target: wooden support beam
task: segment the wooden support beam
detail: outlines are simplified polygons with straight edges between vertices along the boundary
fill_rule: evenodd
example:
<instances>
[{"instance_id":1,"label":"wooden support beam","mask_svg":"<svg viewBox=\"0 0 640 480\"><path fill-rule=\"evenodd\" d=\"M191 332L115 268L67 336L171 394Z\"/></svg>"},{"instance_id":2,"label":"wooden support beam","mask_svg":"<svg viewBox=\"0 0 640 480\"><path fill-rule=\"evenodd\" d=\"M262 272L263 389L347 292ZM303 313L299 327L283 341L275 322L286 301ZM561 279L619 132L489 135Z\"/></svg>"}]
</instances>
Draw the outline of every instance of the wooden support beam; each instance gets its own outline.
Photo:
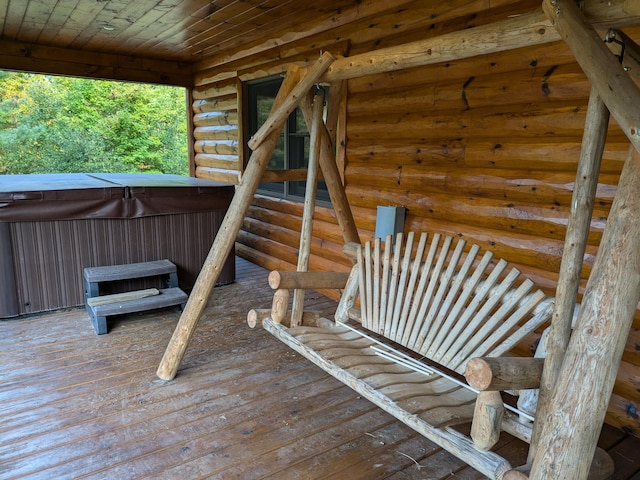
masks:
<instances>
[{"instance_id":1,"label":"wooden support beam","mask_svg":"<svg viewBox=\"0 0 640 480\"><path fill-rule=\"evenodd\" d=\"M329 132L323 124L320 129L321 138L320 163L320 167L326 183L332 205L342 232L345 243L354 242L360 245L360 239L355 222L335 159L335 155ZM301 108L307 124L311 129L313 114L313 108L311 103L308 98L301 102Z\"/></svg>"},{"instance_id":2,"label":"wooden support beam","mask_svg":"<svg viewBox=\"0 0 640 480\"><path fill-rule=\"evenodd\" d=\"M273 289L340 289L345 287L349 274L346 272L302 272L280 271L272 271L269 275L268 280L269 286Z\"/></svg>"},{"instance_id":3,"label":"wooden support beam","mask_svg":"<svg viewBox=\"0 0 640 480\"><path fill-rule=\"evenodd\" d=\"M506 20L461 31L444 34L440 36L343 58L337 60L322 78L323 81L333 82L368 75L450 61L527 46L546 43L559 40L559 36L541 12L537 12Z\"/></svg>"},{"instance_id":4,"label":"wooden support beam","mask_svg":"<svg viewBox=\"0 0 640 480\"><path fill-rule=\"evenodd\" d=\"M327 102L327 112L326 125L333 145L336 145L337 131L339 122L342 111L342 105L346 88L346 81L340 81L336 82L332 82L329 88L329 92Z\"/></svg>"},{"instance_id":5,"label":"wooden support beam","mask_svg":"<svg viewBox=\"0 0 640 480\"><path fill-rule=\"evenodd\" d=\"M290 294L288 289L278 289L274 294L273 300L272 302L271 317L275 323L282 323L286 316L288 309Z\"/></svg>"},{"instance_id":6,"label":"wooden support beam","mask_svg":"<svg viewBox=\"0 0 640 480\"><path fill-rule=\"evenodd\" d=\"M294 89L285 101L275 110L271 113L268 118L248 142L249 147L254 151L274 130L280 132L284 123L291 113L296 109L303 97L305 97L313 85L318 81L318 77L311 76L307 75ZM324 52L318 60L318 64L328 67L335 59L330 52Z\"/></svg>"},{"instance_id":7,"label":"wooden support beam","mask_svg":"<svg viewBox=\"0 0 640 480\"><path fill-rule=\"evenodd\" d=\"M250 158L244 175L236 191L200 273L197 278L184 310L164 354L157 371L158 377L164 380L170 380L174 378L196 327L198 321L208 301L216 281L233 246L237 235L251 203L279 136L279 130L275 129L254 151ZM331 63L330 59L322 57L308 69L302 79L299 68L294 65L291 66L274 102L272 112L276 111L291 95L302 80L313 85ZM285 117L280 128L284 125Z\"/></svg>"},{"instance_id":8,"label":"wooden support beam","mask_svg":"<svg viewBox=\"0 0 640 480\"><path fill-rule=\"evenodd\" d=\"M321 80L329 82L362 76L457 60L540 44L550 43L560 40L561 36L542 12L536 12L489 24L446 34L435 37L339 59L335 61ZM589 23L604 27L623 27L640 23L640 14L634 0L611 0L606 2L585 2L585 15Z\"/></svg>"},{"instance_id":9,"label":"wooden support beam","mask_svg":"<svg viewBox=\"0 0 640 480\"><path fill-rule=\"evenodd\" d=\"M544 362L544 358L520 357L483 357L471 359L467 364L465 371L465 377L470 386L478 390L485 391L497 391L531 389L539 387Z\"/></svg>"},{"instance_id":10,"label":"wooden support beam","mask_svg":"<svg viewBox=\"0 0 640 480\"><path fill-rule=\"evenodd\" d=\"M451 61L539 44L551 43L560 40L560 36L542 12L536 12L485 25L450 33L436 37L338 59L321 79L330 82L362 76ZM622 27L640 24L640 13L635 0L611 0L607 2L585 2L585 16L590 24L606 27Z\"/></svg>"},{"instance_id":11,"label":"wooden support beam","mask_svg":"<svg viewBox=\"0 0 640 480\"><path fill-rule=\"evenodd\" d=\"M313 219L316 201L319 161L321 141L320 129L324 126L323 120L324 102L324 97L320 95L315 95L313 102L312 123L310 131L310 151L308 163L308 174L306 184L300 240L298 255L297 272L308 272L313 230ZM294 292L290 327L298 326L301 322L304 303L305 290L298 288Z\"/></svg>"},{"instance_id":12,"label":"wooden support beam","mask_svg":"<svg viewBox=\"0 0 640 480\"><path fill-rule=\"evenodd\" d=\"M549 397L553 391L570 337L574 313L580 282L584 258L595 200L599 174L609 122L609 112L596 89L592 87L588 106L582 143L572 200L556 292L554 311L549 329L546 347L546 358L539 393L537 415L544 419L548 413ZM536 453L542 422L536 422L534 426L529 456L530 463Z\"/></svg>"},{"instance_id":13,"label":"wooden support beam","mask_svg":"<svg viewBox=\"0 0 640 480\"><path fill-rule=\"evenodd\" d=\"M636 149L640 148L640 90L625 71L623 67L607 47L595 29L588 24L573 0L543 0L543 9L561 36L569 47L591 83L596 89L612 115Z\"/></svg>"},{"instance_id":14,"label":"wooden support beam","mask_svg":"<svg viewBox=\"0 0 640 480\"><path fill-rule=\"evenodd\" d=\"M596 259L583 297L581 309L551 396L546 416L536 418L542 425L537 451L533 460L530 478L538 480L553 478L578 479L586 478L589 470L589 459L593 458L596 446L626 341L640 297L640 197L640 153L631 146L620 177L618 189L607 222Z\"/></svg>"},{"instance_id":15,"label":"wooden support beam","mask_svg":"<svg viewBox=\"0 0 640 480\"><path fill-rule=\"evenodd\" d=\"M89 52L80 50L18 42L7 40L0 40L0 69L14 70L48 74L54 74L80 77L149 83L180 86L188 88L193 87L192 65L183 63L101 52Z\"/></svg>"},{"instance_id":16,"label":"wooden support beam","mask_svg":"<svg viewBox=\"0 0 640 480\"><path fill-rule=\"evenodd\" d=\"M307 168L301 169L279 170L265 170L262 175L261 182L273 182L296 181L306 181L308 174ZM323 178L320 173L319 178L321 179Z\"/></svg>"},{"instance_id":17,"label":"wooden support beam","mask_svg":"<svg viewBox=\"0 0 640 480\"><path fill-rule=\"evenodd\" d=\"M476 401L470 435L476 448L481 451L489 451L499 440L504 411L503 401L499 391L483 391L478 394Z\"/></svg>"},{"instance_id":18,"label":"wooden support beam","mask_svg":"<svg viewBox=\"0 0 640 480\"><path fill-rule=\"evenodd\" d=\"M250 328L254 328L264 320L272 316L272 309L251 309L247 315L247 324ZM333 323L330 320L323 318L320 312L310 311L306 310L303 314L301 326L311 326L315 327L324 321ZM285 312L283 324L286 326L286 317L289 312Z\"/></svg>"}]
</instances>

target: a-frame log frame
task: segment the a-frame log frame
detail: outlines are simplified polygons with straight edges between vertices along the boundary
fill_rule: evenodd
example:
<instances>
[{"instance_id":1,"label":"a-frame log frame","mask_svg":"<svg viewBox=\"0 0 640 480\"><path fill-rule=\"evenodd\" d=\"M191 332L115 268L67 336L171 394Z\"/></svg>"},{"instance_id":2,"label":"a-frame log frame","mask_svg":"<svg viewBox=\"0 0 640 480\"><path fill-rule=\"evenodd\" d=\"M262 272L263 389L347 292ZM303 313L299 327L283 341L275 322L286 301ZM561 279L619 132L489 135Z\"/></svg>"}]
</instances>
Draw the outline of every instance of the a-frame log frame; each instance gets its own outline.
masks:
<instances>
[{"instance_id":1,"label":"a-frame log frame","mask_svg":"<svg viewBox=\"0 0 640 480\"><path fill-rule=\"evenodd\" d=\"M310 150L308 162L308 174L307 178L302 223L301 228L297 271L302 272L308 271L309 261L311 251L312 231L317 189L317 177L321 144L322 138L320 134L320 129L323 119L324 96L316 94L313 100L312 118L309 126L310 136ZM302 323L305 289L295 289L293 300L290 327L299 326Z\"/></svg>"},{"instance_id":2,"label":"a-frame log frame","mask_svg":"<svg viewBox=\"0 0 640 480\"><path fill-rule=\"evenodd\" d=\"M249 159L245 173L236 191L189 298L157 370L158 377L164 380L172 380L176 374L188 345L226 259L230 252L261 180L262 173L266 168L286 119L296 106L292 99L301 100L333 61L333 57L327 52L320 57L317 62L304 72L294 65L290 67L276 98L269 117L278 124L256 145Z\"/></svg>"}]
</instances>

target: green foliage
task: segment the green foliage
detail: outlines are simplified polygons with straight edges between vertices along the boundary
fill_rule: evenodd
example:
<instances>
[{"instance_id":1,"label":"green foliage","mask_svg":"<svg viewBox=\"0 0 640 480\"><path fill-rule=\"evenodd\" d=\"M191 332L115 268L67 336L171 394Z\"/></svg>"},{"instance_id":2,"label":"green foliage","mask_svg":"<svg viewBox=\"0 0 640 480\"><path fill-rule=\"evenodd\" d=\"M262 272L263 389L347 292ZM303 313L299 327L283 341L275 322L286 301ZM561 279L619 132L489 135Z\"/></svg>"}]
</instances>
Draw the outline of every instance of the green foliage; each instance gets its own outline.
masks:
<instances>
[{"instance_id":1,"label":"green foliage","mask_svg":"<svg viewBox=\"0 0 640 480\"><path fill-rule=\"evenodd\" d=\"M162 86L16 73L0 71L0 174L74 172L166 173L188 175L185 99L184 89Z\"/></svg>"}]
</instances>

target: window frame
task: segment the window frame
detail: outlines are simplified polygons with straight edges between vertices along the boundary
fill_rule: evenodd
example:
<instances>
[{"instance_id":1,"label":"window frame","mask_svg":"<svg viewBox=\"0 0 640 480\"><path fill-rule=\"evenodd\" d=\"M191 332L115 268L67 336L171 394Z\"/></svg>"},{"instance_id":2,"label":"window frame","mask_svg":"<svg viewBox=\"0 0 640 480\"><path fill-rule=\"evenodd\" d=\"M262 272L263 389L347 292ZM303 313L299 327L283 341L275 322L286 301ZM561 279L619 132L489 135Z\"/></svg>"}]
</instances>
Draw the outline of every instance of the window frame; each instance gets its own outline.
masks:
<instances>
[{"instance_id":1,"label":"window frame","mask_svg":"<svg viewBox=\"0 0 640 480\"><path fill-rule=\"evenodd\" d=\"M282 131L274 152L282 151L282 160L274 159L276 163L281 163L282 167L273 168L268 165L267 170L287 170L306 169L308 164L308 155L310 147L310 135L299 107L288 118ZM243 88L245 120L243 125L247 139L251 137L265 121L272 104L283 80L283 76L272 76L245 82ZM300 181L263 182L258 186L257 193L267 196L289 200L298 203L304 202L306 189L306 180ZM316 195L316 205L331 207L330 197L324 180L319 180ZM262 120L258 109L258 98L260 94L269 94L270 103L267 113L262 112ZM328 88L322 87L325 97L325 119L327 106ZM245 142L245 158L250 158L251 151ZM302 152L302 155L294 155L294 151ZM304 125L304 131L299 130L300 125ZM268 163L274 163L273 156Z\"/></svg>"}]
</instances>

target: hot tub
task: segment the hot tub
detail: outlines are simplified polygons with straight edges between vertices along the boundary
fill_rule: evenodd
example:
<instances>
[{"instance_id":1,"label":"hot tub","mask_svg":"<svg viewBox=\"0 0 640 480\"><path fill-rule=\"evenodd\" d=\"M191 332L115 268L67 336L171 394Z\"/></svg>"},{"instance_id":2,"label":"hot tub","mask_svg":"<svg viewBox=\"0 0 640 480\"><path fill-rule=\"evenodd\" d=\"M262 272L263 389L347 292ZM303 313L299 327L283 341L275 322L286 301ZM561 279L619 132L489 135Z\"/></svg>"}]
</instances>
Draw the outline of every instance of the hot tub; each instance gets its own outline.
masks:
<instances>
[{"instance_id":1,"label":"hot tub","mask_svg":"<svg viewBox=\"0 0 640 480\"><path fill-rule=\"evenodd\" d=\"M232 185L175 175L129 174L42 174L0 176L0 318L84 305L83 267L123 264L168 259L177 265L180 286L184 291L191 289L207 255L234 193ZM232 283L235 277L234 254L232 250L218 280L218 284ZM132 289L131 285L121 285L112 291Z\"/></svg>"}]
</instances>

